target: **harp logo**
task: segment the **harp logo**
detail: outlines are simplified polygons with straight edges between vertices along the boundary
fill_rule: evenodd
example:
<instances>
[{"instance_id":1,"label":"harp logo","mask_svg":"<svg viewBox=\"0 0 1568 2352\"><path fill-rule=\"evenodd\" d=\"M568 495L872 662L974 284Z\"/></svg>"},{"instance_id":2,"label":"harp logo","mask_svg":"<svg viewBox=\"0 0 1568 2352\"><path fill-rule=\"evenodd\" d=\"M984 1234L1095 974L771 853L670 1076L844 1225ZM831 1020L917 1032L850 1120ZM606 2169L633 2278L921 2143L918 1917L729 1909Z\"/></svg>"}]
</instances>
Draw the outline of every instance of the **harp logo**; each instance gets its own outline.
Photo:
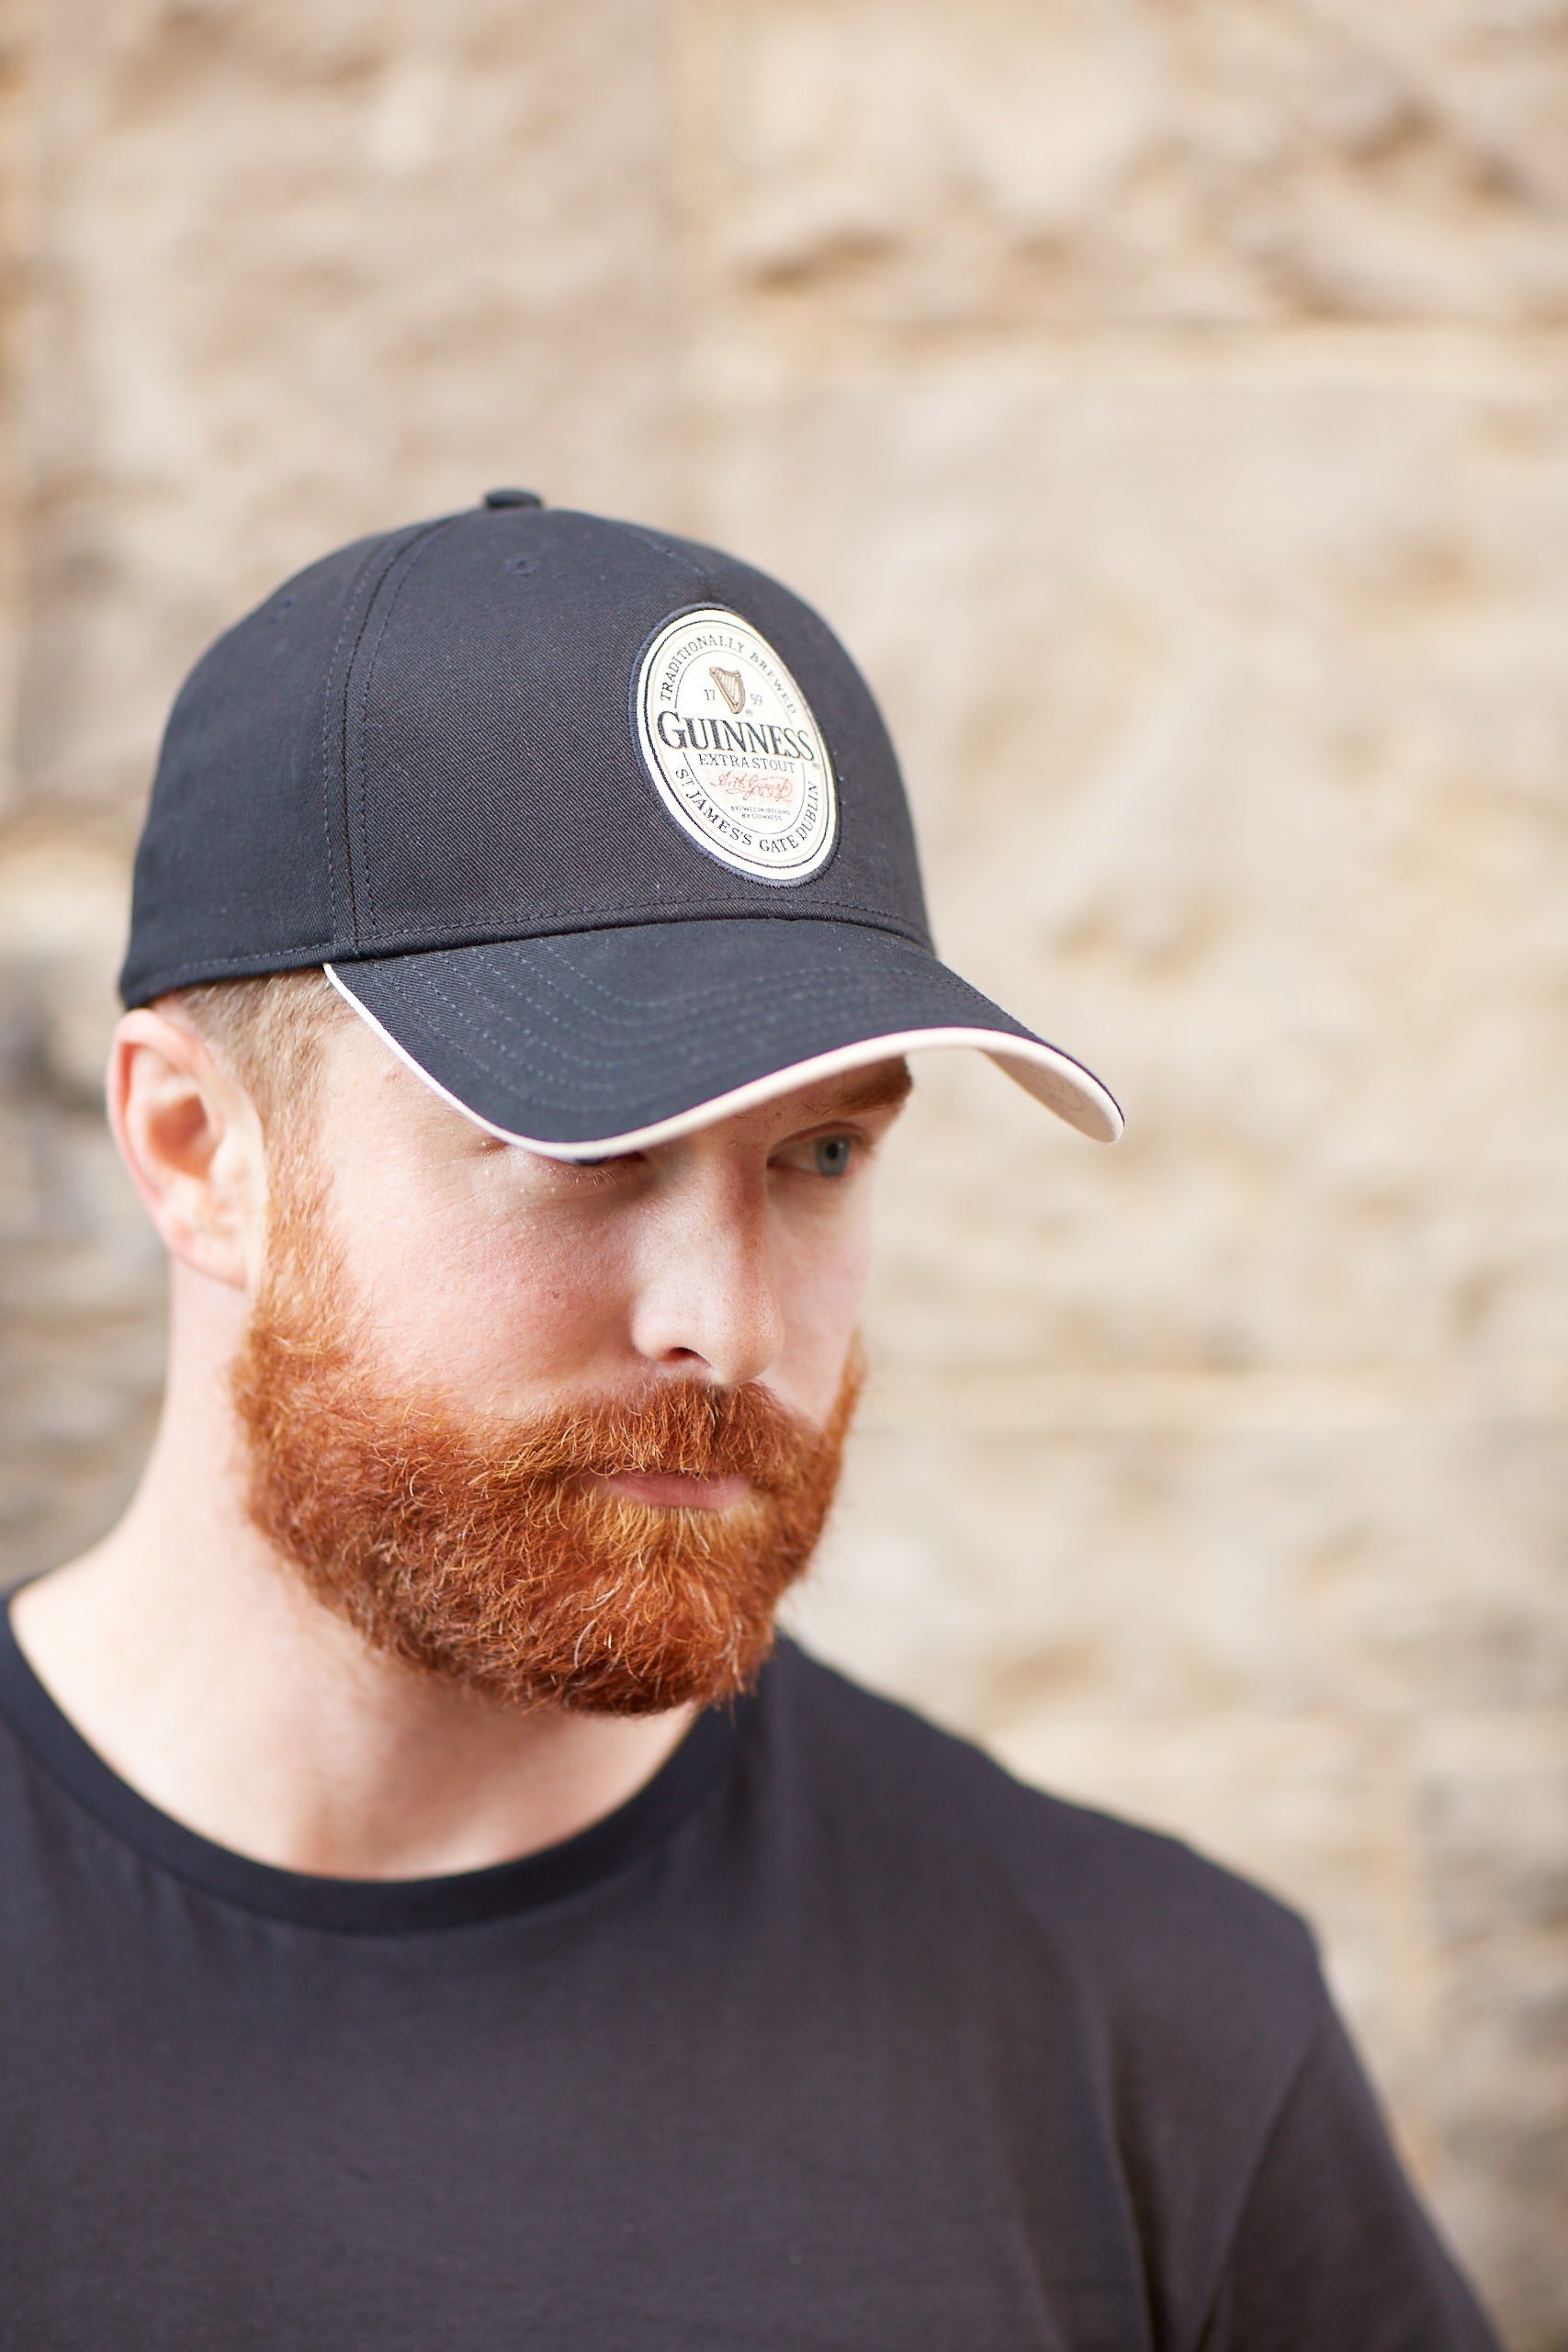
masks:
<instances>
[{"instance_id":1,"label":"harp logo","mask_svg":"<svg viewBox=\"0 0 1568 2352\"><path fill-rule=\"evenodd\" d=\"M799 884L819 871L832 853L837 836L837 797L825 743L799 686L770 643L732 610L708 606L682 614L659 630L641 657L633 700L637 745L652 785L670 817L702 850L739 873L775 885Z\"/></svg>"}]
</instances>

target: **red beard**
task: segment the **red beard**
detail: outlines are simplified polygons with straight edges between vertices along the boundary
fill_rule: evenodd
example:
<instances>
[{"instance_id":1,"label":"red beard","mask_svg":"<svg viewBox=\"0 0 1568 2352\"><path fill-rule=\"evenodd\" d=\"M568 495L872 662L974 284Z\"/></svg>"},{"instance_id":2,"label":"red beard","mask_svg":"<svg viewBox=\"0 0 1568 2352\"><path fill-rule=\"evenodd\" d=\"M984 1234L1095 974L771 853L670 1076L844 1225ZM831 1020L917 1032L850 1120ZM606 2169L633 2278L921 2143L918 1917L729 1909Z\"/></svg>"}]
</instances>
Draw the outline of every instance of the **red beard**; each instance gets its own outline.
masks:
<instances>
[{"instance_id":1,"label":"red beard","mask_svg":"<svg viewBox=\"0 0 1568 2352\"><path fill-rule=\"evenodd\" d=\"M277 1249L231 1382L249 1454L248 1512L267 1541L296 1566L310 1591L379 1651L501 1703L631 1715L724 1701L750 1686L773 1645L775 1609L815 1550L838 1482L842 1446L861 1383L852 1359L826 1428L813 1429L758 1386L720 1389L696 1379L664 1379L634 1402L571 1405L528 1419L464 1419L433 1400L388 1393L351 1339L341 1276L321 1243L318 1217L284 1210ZM752 1495L728 1510L660 1508L618 1498L592 1478L621 1471L749 1480Z\"/></svg>"}]
</instances>

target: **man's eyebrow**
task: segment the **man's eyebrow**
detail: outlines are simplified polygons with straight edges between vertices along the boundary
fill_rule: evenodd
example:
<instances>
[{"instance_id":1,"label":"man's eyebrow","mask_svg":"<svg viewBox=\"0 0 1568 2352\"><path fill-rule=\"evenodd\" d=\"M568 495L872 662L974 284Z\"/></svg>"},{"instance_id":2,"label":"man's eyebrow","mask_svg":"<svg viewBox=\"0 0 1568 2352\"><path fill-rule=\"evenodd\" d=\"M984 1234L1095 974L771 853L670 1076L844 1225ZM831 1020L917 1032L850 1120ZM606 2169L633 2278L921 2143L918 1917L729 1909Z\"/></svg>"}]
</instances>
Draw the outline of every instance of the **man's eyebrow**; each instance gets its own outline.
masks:
<instances>
[{"instance_id":1,"label":"man's eyebrow","mask_svg":"<svg viewBox=\"0 0 1568 2352\"><path fill-rule=\"evenodd\" d=\"M830 1082L821 1090L822 1116L829 1118L852 1115L876 1109L901 1105L911 1092L913 1082L907 1063L902 1059L879 1064L863 1071L849 1073L840 1080Z\"/></svg>"}]
</instances>

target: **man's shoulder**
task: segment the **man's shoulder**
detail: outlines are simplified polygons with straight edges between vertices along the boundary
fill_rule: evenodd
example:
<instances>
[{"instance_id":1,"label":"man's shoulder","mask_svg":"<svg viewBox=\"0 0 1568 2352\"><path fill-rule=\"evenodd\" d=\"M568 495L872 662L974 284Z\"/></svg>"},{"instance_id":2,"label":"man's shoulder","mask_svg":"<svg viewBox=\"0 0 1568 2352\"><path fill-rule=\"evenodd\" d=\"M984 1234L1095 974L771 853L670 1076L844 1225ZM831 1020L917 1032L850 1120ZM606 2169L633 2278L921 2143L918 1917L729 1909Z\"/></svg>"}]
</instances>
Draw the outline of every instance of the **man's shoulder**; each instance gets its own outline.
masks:
<instances>
[{"instance_id":1,"label":"man's shoulder","mask_svg":"<svg viewBox=\"0 0 1568 2352\"><path fill-rule=\"evenodd\" d=\"M786 1644L771 1670L780 1766L796 1781L801 1801L819 1814L835 1845L884 1896L894 1884L1015 1955L1024 1952L1115 2030L1185 2040L1189 2031L1268 2045L1280 2056L1305 2047L1323 2014L1324 1993L1314 1939L1300 1917L1274 1896L1170 1836L1022 1784L976 1746Z\"/></svg>"}]
</instances>

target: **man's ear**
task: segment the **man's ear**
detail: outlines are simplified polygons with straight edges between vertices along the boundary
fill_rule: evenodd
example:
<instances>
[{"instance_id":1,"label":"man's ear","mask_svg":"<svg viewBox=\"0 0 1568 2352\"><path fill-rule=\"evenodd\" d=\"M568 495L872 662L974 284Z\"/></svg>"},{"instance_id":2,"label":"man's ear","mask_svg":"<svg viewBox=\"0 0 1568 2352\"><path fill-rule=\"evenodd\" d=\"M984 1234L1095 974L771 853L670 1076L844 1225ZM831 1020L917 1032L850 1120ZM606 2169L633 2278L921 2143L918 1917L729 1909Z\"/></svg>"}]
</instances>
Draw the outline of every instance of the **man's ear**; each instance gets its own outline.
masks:
<instances>
[{"instance_id":1,"label":"man's ear","mask_svg":"<svg viewBox=\"0 0 1568 2352\"><path fill-rule=\"evenodd\" d=\"M170 1254L210 1279L238 1289L253 1288L259 1275L265 1238L265 1160L260 1122L249 1097L194 1032L150 1009L123 1015L115 1033L107 1076L107 1114L118 1150L152 1222Z\"/></svg>"}]
</instances>

